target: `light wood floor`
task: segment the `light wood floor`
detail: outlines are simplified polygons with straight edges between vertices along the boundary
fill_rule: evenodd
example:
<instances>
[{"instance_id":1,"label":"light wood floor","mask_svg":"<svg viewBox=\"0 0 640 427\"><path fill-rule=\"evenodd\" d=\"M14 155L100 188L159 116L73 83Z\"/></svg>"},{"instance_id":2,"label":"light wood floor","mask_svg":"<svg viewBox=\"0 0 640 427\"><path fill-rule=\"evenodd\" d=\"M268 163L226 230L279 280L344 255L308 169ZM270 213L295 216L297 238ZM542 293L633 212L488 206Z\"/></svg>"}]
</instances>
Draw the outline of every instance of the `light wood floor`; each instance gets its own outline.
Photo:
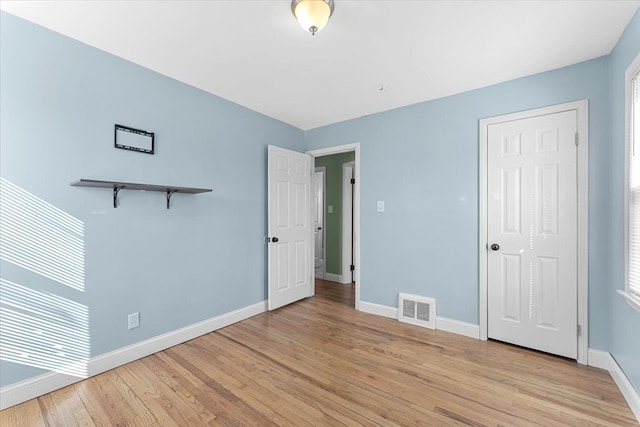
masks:
<instances>
[{"instance_id":1,"label":"light wood floor","mask_svg":"<svg viewBox=\"0 0 640 427\"><path fill-rule=\"evenodd\" d=\"M429 330L353 310L353 287L318 280L316 297L241 322L1 412L0 426L121 426L282 425L297 426L346 425L350 426L473 425L547 426L570 425L637 425L630 410L607 372L579 365L575 362L495 342L483 342L443 332Z\"/></svg>"}]
</instances>

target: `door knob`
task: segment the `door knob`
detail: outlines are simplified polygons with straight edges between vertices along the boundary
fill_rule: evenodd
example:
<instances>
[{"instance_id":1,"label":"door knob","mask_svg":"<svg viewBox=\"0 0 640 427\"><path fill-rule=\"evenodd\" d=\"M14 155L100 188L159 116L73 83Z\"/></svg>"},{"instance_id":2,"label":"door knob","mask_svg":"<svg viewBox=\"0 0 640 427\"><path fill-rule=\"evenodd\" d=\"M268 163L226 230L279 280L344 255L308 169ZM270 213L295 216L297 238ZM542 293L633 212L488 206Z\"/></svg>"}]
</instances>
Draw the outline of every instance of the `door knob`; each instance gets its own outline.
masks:
<instances>
[{"instance_id":1,"label":"door knob","mask_svg":"<svg viewBox=\"0 0 640 427\"><path fill-rule=\"evenodd\" d=\"M500 249L500 246L496 243L495 243L490 246L490 248L494 251L496 251Z\"/></svg>"},{"instance_id":2,"label":"door knob","mask_svg":"<svg viewBox=\"0 0 640 427\"><path fill-rule=\"evenodd\" d=\"M270 240L274 243L276 243L280 240L276 237L274 237Z\"/></svg>"},{"instance_id":3,"label":"door knob","mask_svg":"<svg viewBox=\"0 0 640 427\"><path fill-rule=\"evenodd\" d=\"M322 227L317 227L317 230L322 230Z\"/></svg>"}]
</instances>

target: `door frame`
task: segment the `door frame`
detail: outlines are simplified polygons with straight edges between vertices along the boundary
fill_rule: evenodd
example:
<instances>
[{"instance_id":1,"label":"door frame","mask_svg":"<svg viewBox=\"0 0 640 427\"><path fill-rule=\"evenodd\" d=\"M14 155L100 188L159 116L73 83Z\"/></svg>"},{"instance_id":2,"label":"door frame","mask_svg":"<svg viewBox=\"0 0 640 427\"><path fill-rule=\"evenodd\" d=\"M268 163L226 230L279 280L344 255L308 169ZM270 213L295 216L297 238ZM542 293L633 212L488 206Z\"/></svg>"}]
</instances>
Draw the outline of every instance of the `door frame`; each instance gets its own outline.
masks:
<instances>
[{"instance_id":1,"label":"door frame","mask_svg":"<svg viewBox=\"0 0 640 427\"><path fill-rule=\"evenodd\" d=\"M354 271L355 281L355 309L360 310L361 271L360 260L360 169L360 142L306 151L306 154L310 154L313 158L313 167L315 167L315 157L323 156L342 153L354 151L355 155L355 176L353 209L354 221L353 231L354 235L354 247L355 267ZM315 247L312 248L311 262L313 263L314 257L314 253ZM313 287L313 293L315 293L315 287Z\"/></svg>"},{"instance_id":2,"label":"door frame","mask_svg":"<svg viewBox=\"0 0 640 427\"><path fill-rule=\"evenodd\" d=\"M479 318L480 340L488 340L488 245L487 205L488 187L488 125L575 110L577 114L578 147L577 152L577 285L577 303L578 315L577 324L582 329L578 335L577 363L586 365L588 361L588 105L588 99L482 119L479 122L479 204Z\"/></svg>"},{"instance_id":3,"label":"door frame","mask_svg":"<svg viewBox=\"0 0 640 427\"><path fill-rule=\"evenodd\" d=\"M323 265L322 270L321 279L325 279L326 275L326 211L326 167L324 166L313 167L314 175L314 181L315 179L315 174L319 172L323 172L323 181L322 185L323 191L323 195L322 199L323 204L322 208L323 214L323 222L322 226L323 228L322 232L323 238ZM314 237L314 278L319 278L315 274L315 234Z\"/></svg>"},{"instance_id":4,"label":"door frame","mask_svg":"<svg viewBox=\"0 0 640 427\"><path fill-rule=\"evenodd\" d=\"M343 284L351 284L352 280L352 273L350 269L352 262L353 245L352 232L352 227L353 201L352 192L351 176L346 173L355 169L355 161L342 163L342 204L343 208L342 217L342 272Z\"/></svg>"}]
</instances>

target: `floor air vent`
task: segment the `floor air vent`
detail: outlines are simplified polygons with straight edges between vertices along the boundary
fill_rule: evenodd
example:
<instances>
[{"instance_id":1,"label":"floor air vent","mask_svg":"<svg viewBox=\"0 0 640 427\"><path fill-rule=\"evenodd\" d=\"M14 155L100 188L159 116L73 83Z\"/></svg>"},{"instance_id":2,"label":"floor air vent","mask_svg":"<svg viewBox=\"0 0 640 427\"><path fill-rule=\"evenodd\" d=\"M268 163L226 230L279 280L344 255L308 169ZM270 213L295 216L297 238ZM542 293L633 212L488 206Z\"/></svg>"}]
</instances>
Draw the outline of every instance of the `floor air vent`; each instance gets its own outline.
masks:
<instances>
[{"instance_id":1,"label":"floor air vent","mask_svg":"<svg viewBox=\"0 0 640 427\"><path fill-rule=\"evenodd\" d=\"M435 299L400 293L399 296L398 319L400 321L432 329L436 329L436 304Z\"/></svg>"}]
</instances>

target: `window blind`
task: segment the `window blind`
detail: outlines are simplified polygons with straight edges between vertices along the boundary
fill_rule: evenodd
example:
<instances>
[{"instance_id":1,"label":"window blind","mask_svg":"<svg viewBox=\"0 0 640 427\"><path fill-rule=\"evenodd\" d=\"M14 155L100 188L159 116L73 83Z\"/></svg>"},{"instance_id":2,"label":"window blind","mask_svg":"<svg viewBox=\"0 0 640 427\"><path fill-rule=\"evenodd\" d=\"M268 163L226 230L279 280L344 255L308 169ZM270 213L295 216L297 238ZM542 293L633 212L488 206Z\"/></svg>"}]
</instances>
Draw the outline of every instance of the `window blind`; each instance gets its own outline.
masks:
<instances>
[{"instance_id":1,"label":"window blind","mask_svg":"<svg viewBox=\"0 0 640 427\"><path fill-rule=\"evenodd\" d=\"M628 208L629 210L628 219L629 258L628 263L628 291L640 297L640 71L631 78L631 100L629 122L629 159Z\"/></svg>"}]
</instances>

